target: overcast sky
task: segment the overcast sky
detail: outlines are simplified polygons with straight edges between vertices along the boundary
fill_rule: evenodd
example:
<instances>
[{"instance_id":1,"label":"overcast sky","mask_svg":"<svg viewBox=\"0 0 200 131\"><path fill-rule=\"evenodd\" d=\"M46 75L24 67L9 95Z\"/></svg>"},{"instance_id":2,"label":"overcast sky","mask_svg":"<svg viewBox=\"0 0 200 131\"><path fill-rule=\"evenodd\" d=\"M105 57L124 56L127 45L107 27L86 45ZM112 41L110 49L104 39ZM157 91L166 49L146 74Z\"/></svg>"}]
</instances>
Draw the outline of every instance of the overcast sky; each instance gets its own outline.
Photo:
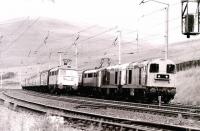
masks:
<instances>
[{"instance_id":1,"label":"overcast sky","mask_svg":"<svg viewBox=\"0 0 200 131\"><path fill-rule=\"evenodd\" d=\"M165 5L160 4L153 2L148 2L144 4L140 5L141 0L0 0L0 23L4 23L9 22L6 20L17 18L30 16L31 17L38 17L38 16L64 20L64 21L68 22L72 22L81 25L81 23L86 23L90 25L97 24L103 26L109 27L118 26L123 29L135 30L139 29L141 40L157 41L157 43L164 43L165 22L166 18L165 11L164 9ZM169 23L169 42L172 43L178 41L187 40L181 33L181 22L180 18L181 6L180 0L159 0L170 4Z\"/></svg>"}]
</instances>

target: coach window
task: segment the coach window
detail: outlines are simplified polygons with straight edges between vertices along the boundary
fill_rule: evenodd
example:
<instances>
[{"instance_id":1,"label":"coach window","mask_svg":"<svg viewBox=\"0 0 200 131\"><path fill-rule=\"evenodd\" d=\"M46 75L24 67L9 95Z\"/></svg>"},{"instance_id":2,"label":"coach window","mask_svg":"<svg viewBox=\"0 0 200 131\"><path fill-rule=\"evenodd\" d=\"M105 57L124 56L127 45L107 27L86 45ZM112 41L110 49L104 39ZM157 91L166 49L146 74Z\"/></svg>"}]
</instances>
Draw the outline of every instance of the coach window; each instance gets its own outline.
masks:
<instances>
[{"instance_id":1,"label":"coach window","mask_svg":"<svg viewBox=\"0 0 200 131\"><path fill-rule=\"evenodd\" d=\"M132 70L129 70L129 78L128 76L129 80L128 78L128 84L131 84L132 82Z\"/></svg>"},{"instance_id":2,"label":"coach window","mask_svg":"<svg viewBox=\"0 0 200 131\"><path fill-rule=\"evenodd\" d=\"M150 73L157 73L159 70L159 64L151 64L150 67Z\"/></svg>"},{"instance_id":3,"label":"coach window","mask_svg":"<svg viewBox=\"0 0 200 131\"><path fill-rule=\"evenodd\" d=\"M175 65L171 64L167 64L167 73L175 73Z\"/></svg>"},{"instance_id":4,"label":"coach window","mask_svg":"<svg viewBox=\"0 0 200 131\"><path fill-rule=\"evenodd\" d=\"M93 73L89 73L88 75L88 79L89 78L93 77Z\"/></svg>"}]
</instances>

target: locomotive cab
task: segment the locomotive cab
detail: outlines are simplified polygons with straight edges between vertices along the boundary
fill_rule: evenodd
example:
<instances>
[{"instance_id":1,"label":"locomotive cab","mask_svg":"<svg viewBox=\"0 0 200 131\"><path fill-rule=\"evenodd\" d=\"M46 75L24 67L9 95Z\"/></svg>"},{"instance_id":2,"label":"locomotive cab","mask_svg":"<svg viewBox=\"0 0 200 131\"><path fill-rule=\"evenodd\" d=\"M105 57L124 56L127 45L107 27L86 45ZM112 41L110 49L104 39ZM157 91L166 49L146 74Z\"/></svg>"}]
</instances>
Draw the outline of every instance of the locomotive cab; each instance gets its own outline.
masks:
<instances>
[{"instance_id":1,"label":"locomotive cab","mask_svg":"<svg viewBox=\"0 0 200 131\"><path fill-rule=\"evenodd\" d=\"M147 89L147 94L151 96L157 98L155 97L161 96L162 98L166 98L163 100L166 104L170 99L174 98L175 92L176 94L175 81L176 73L175 62L174 64L171 60L161 59L155 59L157 60L150 61L147 66L148 68L147 77L147 81L146 85Z\"/></svg>"},{"instance_id":2,"label":"locomotive cab","mask_svg":"<svg viewBox=\"0 0 200 131\"><path fill-rule=\"evenodd\" d=\"M158 59L160 60L156 60L149 62L148 67L148 71L147 86L152 87L161 87L159 88L166 87L171 87L171 88L175 87L175 73L176 73L175 69L175 65L172 61L168 60Z\"/></svg>"},{"instance_id":3,"label":"locomotive cab","mask_svg":"<svg viewBox=\"0 0 200 131\"><path fill-rule=\"evenodd\" d=\"M75 90L77 89L78 85L78 79L79 79L77 71L76 71L72 69L62 69L62 68L58 70L58 84L61 85L65 86L70 86ZM64 87L66 88L68 87Z\"/></svg>"},{"instance_id":4,"label":"locomotive cab","mask_svg":"<svg viewBox=\"0 0 200 131\"><path fill-rule=\"evenodd\" d=\"M52 90L52 87L54 91L56 89L54 88L61 90L76 90L78 87L78 81L79 77L78 76L78 72L75 70L71 68L62 67L58 67L58 68L51 69L49 72L49 86L51 89L49 90Z\"/></svg>"}]
</instances>

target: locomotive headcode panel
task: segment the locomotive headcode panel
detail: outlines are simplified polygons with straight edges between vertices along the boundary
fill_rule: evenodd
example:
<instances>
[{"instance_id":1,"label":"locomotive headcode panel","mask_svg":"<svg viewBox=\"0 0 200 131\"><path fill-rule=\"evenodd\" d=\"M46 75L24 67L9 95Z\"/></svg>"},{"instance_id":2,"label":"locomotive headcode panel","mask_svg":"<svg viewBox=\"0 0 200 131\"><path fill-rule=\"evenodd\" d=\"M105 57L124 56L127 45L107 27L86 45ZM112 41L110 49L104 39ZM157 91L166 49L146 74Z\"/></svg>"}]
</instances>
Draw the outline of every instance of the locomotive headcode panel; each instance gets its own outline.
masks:
<instances>
[{"instance_id":1,"label":"locomotive headcode panel","mask_svg":"<svg viewBox=\"0 0 200 131\"><path fill-rule=\"evenodd\" d=\"M148 67L149 68L148 73L147 86L152 87L167 88L165 87L174 88L175 86L175 65L172 61L168 60L164 60L161 59L157 60L156 60L149 62Z\"/></svg>"}]
</instances>

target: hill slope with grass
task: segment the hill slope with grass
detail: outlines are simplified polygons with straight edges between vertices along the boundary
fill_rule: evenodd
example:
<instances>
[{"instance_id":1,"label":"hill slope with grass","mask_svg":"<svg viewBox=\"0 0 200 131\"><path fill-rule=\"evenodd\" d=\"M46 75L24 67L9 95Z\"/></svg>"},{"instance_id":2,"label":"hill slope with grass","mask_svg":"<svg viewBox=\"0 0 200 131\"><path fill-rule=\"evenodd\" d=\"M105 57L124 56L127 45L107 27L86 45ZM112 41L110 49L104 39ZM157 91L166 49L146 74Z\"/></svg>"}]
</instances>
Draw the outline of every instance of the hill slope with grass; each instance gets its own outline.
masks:
<instances>
[{"instance_id":1,"label":"hill slope with grass","mask_svg":"<svg viewBox=\"0 0 200 131\"><path fill-rule=\"evenodd\" d=\"M177 93L174 100L172 101L178 103L187 104L200 105L200 73L200 67L196 67L198 68L193 68L188 70L182 71L177 73Z\"/></svg>"}]
</instances>

